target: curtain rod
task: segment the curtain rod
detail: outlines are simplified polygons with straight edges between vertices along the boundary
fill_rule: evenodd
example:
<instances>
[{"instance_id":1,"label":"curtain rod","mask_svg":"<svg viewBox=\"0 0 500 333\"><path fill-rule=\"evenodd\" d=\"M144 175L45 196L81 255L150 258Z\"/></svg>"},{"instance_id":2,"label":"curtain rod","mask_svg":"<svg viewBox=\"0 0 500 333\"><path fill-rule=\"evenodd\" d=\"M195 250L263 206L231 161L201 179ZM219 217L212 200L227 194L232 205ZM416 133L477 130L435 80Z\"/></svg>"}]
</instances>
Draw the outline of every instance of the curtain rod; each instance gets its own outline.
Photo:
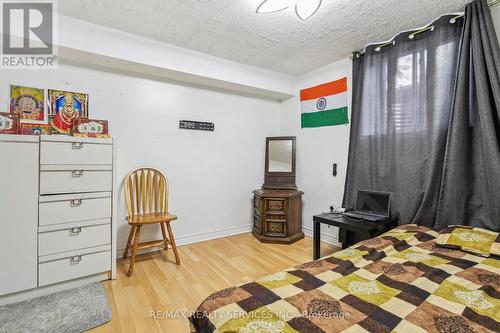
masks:
<instances>
[{"instance_id":1,"label":"curtain rod","mask_svg":"<svg viewBox=\"0 0 500 333\"><path fill-rule=\"evenodd\" d=\"M492 7L496 5L500 4L500 0L492 0L488 2L489 7ZM455 23L456 19L458 19L464 17L464 13L461 14L456 16L457 17L452 18L452 20L453 22L450 21L450 23Z\"/></svg>"},{"instance_id":2,"label":"curtain rod","mask_svg":"<svg viewBox=\"0 0 500 333\"><path fill-rule=\"evenodd\" d=\"M375 45L380 44L374 50L378 52L384 47L392 45L395 45L395 39L400 33L415 31L409 35L409 39L413 39L418 34L428 31L434 31L434 26L429 23L423 27L419 29L414 29L400 32L394 36L389 40L385 42L367 44L365 48L371 45ZM450 23L453 24L455 23L457 19L463 18L465 14L463 12L458 14L450 19ZM492 0L488 2L489 7L492 7L496 5L500 4L500 0ZM366 52L364 50L357 53L356 57L358 57ZM454 15L452 13L445 15Z\"/></svg>"}]
</instances>

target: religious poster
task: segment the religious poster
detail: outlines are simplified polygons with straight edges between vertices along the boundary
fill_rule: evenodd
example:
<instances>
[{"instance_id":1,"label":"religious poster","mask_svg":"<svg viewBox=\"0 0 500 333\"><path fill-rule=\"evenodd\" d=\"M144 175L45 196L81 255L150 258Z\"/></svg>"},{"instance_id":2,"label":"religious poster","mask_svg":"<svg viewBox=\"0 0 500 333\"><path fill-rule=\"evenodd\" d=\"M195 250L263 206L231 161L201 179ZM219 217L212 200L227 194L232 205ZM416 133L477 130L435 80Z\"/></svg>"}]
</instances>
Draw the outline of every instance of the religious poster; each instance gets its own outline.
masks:
<instances>
[{"instance_id":1,"label":"religious poster","mask_svg":"<svg viewBox=\"0 0 500 333\"><path fill-rule=\"evenodd\" d=\"M301 90L300 94L301 106L301 128L313 128L318 127L340 125L349 123L348 116L347 76L336 81Z\"/></svg>"},{"instance_id":2,"label":"religious poster","mask_svg":"<svg viewBox=\"0 0 500 333\"><path fill-rule=\"evenodd\" d=\"M10 87L10 112L19 115L21 123L42 123L46 122L46 117L44 104L44 90L42 89L13 85L12 85Z\"/></svg>"},{"instance_id":3,"label":"religious poster","mask_svg":"<svg viewBox=\"0 0 500 333\"><path fill-rule=\"evenodd\" d=\"M79 117L88 117L88 94L55 90L48 90L49 110L49 114L52 118L51 125L57 133L69 135L71 134L72 126L75 119Z\"/></svg>"}]
</instances>

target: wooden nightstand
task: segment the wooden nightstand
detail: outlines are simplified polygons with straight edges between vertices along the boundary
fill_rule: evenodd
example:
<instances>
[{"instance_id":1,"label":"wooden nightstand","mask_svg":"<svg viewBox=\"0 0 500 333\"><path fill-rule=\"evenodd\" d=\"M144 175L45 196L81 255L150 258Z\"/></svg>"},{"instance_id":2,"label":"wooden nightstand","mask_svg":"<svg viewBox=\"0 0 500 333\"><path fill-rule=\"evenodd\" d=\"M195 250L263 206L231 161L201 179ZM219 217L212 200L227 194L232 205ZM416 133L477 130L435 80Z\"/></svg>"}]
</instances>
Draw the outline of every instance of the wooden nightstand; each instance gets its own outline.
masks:
<instances>
[{"instance_id":1,"label":"wooden nightstand","mask_svg":"<svg viewBox=\"0 0 500 333\"><path fill-rule=\"evenodd\" d=\"M390 220L382 222L374 222L350 219L337 214L325 213L313 216L313 233L314 239L313 256L313 260L319 259L320 255L320 232L322 223L339 228L339 241L342 245L342 250L361 241L378 236L397 226L397 220Z\"/></svg>"},{"instance_id":2,"label":"wooden nightstand","mask_svg":"<svg viewBox=\"0 0 500 333\"><path fill-rule=\"evenodd\" d=\"M254 222L253 235L262 242L266 243L291 244L300 239L305 238L302 229L302 192L295 190L283 190L262 189L254 191Z\"/></svg>"}]
</instances>

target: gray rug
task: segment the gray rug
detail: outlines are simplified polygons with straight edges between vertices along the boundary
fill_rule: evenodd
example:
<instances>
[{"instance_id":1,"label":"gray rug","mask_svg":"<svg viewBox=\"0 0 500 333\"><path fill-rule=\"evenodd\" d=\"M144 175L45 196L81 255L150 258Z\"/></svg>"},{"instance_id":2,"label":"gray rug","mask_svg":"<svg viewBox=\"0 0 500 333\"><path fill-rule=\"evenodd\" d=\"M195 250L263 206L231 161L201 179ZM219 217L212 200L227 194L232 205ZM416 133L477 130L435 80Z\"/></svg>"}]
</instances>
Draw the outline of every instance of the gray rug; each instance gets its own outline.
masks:
<instances>
[{"instance_id":1,"label":"gray rug","mask_svg":"<svg viewBox=\"0 0 500 333\"><path fill-rule=\"evenodd\" d=\"M105 292L103 287L100 283L96 283L74 289L63 291L21 302L0 307L0 333L33 333L37 332L58 333L79 333L101 325L107 322L111 319L111 313Z\"/></svg>"}]
</instances>

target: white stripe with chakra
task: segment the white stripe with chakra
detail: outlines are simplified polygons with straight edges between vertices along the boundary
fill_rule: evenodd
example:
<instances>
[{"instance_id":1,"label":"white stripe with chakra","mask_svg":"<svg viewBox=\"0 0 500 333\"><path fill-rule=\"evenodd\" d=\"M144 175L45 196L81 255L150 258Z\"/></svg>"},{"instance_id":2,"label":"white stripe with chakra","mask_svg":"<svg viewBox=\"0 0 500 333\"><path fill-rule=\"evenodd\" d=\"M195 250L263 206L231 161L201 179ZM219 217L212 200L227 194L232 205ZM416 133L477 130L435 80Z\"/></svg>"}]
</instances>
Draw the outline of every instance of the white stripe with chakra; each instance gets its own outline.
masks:
<instances>
[{"instance_id":1,"label":"white stripe with chakra","mask_svg":"<svg viewBox=\"0 0 500 333\"><path fill-rule=\"evenodd\" d=\"M336 109L344 107L347 107L348 99L347 92L343 92L338 94L322 97L316 99L301 101L301 107L302 113L310 113L329 110ZM319 102L320 99L324 99L324 101Z\"/></svg>"}]
</instances>

